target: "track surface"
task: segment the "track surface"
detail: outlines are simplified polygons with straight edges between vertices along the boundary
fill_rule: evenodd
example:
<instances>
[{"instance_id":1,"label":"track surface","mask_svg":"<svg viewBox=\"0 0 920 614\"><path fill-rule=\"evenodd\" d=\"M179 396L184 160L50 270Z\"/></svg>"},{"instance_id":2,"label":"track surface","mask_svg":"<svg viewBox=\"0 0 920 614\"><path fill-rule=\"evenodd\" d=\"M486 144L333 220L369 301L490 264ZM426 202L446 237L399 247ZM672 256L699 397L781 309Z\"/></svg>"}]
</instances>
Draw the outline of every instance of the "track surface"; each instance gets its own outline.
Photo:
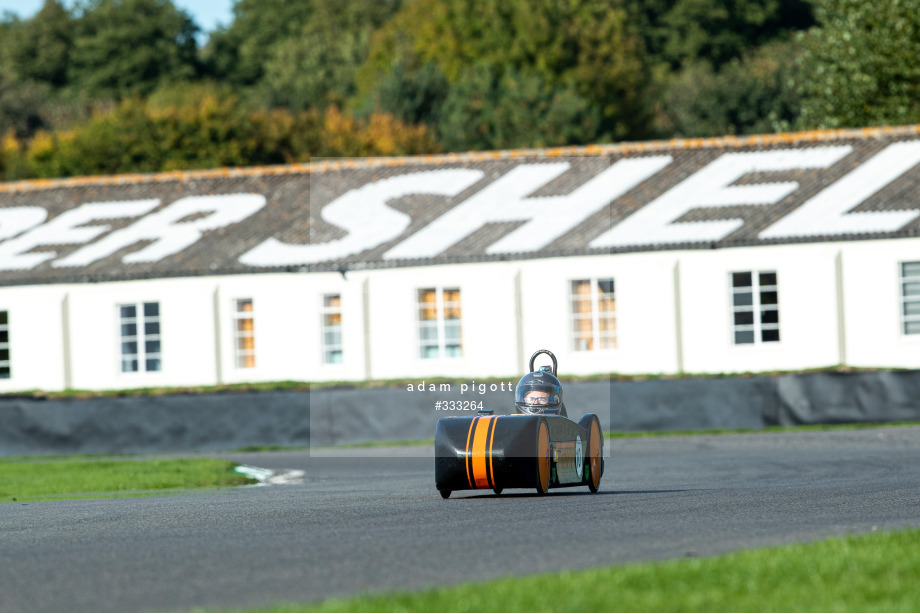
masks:
<instances>
[{"instance_id":1,"label":"track surface","mask_svg":"<svg viewBox=\"0 0 920 614\"><path fill-rule=\"evenodd\" d=\"M306 470L304 484L252 487L142 499L64 501L0 505L0 611L156 611L229 608L258 609L283 601L308 601L363 592L426 587L504 576L644 560L706 555L752 547L920 525L920 428L888 428L875 430L657 438L613 441L600 493L591 496L586 488L557 490L542 498L525 491L508 491L501 497L474 491L456 493L446 502L434 490L431 449L339 450L340 457L311 457L308 453L230 454L224 456L259 467Z\"/></svg>"}]
</instances>

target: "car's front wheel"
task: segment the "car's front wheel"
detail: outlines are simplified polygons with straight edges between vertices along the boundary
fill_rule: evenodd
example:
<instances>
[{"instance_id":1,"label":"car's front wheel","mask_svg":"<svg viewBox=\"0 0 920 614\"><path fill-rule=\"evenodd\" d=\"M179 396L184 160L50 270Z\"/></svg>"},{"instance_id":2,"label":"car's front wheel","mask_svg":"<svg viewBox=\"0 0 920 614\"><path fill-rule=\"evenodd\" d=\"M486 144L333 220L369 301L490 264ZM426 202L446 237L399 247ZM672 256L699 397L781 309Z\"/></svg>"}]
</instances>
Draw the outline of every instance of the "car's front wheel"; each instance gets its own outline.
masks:
<instances>
[{"instance_id":1,"label":"car's front wheel","mask_svg":"<svg viewBox=\"0 0 920 614\"><path fill-rule=\"evenodd\" d=\"M541 421L538 427L537 440L537 455L536 459L537 465L537 479L536 490L539 495L545 495L548 490L550 478L551 454L547 425L545 421Z\"/></svg>"}]
</instances>

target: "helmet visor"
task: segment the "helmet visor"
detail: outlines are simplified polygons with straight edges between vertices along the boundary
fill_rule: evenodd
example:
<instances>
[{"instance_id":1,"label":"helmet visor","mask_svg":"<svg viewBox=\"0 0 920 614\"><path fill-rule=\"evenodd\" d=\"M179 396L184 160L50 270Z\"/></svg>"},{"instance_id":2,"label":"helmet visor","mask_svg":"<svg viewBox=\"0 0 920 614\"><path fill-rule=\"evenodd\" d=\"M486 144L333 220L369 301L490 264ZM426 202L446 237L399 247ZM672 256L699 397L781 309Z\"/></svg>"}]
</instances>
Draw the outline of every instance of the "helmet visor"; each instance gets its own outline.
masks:
<instances>
[{"instance_id":1,"label":"helmet visor","mask_svg":"<svg viewBox=\"0 0 920 614\"><path fill-rule=\"evenodd\" d=\"M530 384L521 386L516 389L515 402L520 405L532 406L539 409L558 406L561 395L561 387L557 385L545 384Z\"/></svg>"}]
</instances>

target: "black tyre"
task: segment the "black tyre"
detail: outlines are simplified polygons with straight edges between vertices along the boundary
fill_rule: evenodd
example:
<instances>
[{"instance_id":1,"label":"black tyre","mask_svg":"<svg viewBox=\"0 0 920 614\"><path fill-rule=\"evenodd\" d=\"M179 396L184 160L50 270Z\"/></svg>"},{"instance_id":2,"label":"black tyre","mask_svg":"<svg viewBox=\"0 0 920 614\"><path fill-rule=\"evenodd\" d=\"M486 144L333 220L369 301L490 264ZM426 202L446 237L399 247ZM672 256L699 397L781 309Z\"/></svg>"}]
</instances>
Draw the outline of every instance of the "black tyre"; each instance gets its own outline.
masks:
<instances>
[{"instance_id":1,"label":"black tyre","mask_svg":"<svg viewBox=\"0 0 920 614\"><path fill-rule=\"evenodd\" d=\"M603 436L598 419L594 417L589 426L587 456L585 466L587 475L585 477L587 481L589 490L593 493L598 492L600 480L603 472Z\"/></svg>"},{"instance_id":2,"label":"black tyre","mask_svg":"<svg viewBox=\"0 0 920 614\"><path fill-rule=\"evenodd\" d=\"M443 499L447 499L450 497L452 490L443 489L439 491Z\"/></svg>"}]
</instances>

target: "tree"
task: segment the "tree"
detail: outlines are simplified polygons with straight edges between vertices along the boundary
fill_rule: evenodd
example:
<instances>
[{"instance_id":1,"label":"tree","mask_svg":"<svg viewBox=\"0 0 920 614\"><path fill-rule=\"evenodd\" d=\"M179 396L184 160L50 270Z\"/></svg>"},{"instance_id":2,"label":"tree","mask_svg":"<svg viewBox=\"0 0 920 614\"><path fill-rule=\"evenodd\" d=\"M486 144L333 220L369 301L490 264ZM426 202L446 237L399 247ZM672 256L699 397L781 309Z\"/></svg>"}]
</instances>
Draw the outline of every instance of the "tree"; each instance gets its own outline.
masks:
<instances>
[{"instance_id":1,"label":"tree","mask_svg":"<svg viewBox=\"0 0 920 614\"><path fill-rule=\"evenodd\" d=\"M450 89L446 76L435 63L429 62L414 70L402 63L395 64L392 68L363 101L363 112L374 109L393 114L397 118L410 124L425 124L436 127L440 121L442 108Z\"/></svg>"},{"instance_id":2,"label":"tree","mask_svg":"<svg viewBox=\"0 0 920 614\"><path fill-rule=\"evenodd\" d=\"M237 0L233 8L234 19L231 24L212 33L204 51L209 73L217 79L237 85L253 85L263 77L266 63L273 53L275 45L299 34L307 24L313 12L313 2L306 0Z\"/></svg>"},{"instance_id":3,"label":"tree","mask_svg":"<svg viewBox=\"0 0 920 614\"><path fill-rule=\"evenodd\" d=\"M614 139L642 136L645 132L649 118L645 111L643 92L648 79L641 39L634 30L620 1L600 0L416 0L405 5L396 16L375 34L368 60L358 74L360 96L370 96L396 65L409 74L432 62L443 72L452 88L470 66L486 65L536 76L549 90L572 88L573 92L600 110L601 130Z\"/></svg>"},{"instance_id":4,"label":"tree","mask_svg":"<svg viewBox=\"0 0 920 614\"><path fill-rule=\"evenodd\" d=\"M724 64L716 71L708 61L702 60L688 65L674 77L662 98L662 106L667 124L660 131L675 137L693 137L752 134L789 130L797 122L801 103L795 87L797 67L796 58L797 48L792 41L771 43Z\"/></svg>"},{"instance_id":5,"label":"tree","mask_svg":"<svg viewBox=\"0 0 920 614\"><path fill-rule=\"evenodd\" d=\"M32 177L48 177L145 172L290 163L308 161L313 157L408 155L433 152L438 149L424 126L408 126L388 115L375 114L366 121L344 115L332 106L325 113L315 109L294 113L281 109L252 111L224 86L202 84L161 89L149 98L132 97L124 100L109 111L99 112L89 121L66 131L39 131L25 149L25 163L21 164L18 157L9 157ZM13 165L2 161L4 174ZM12 147L4 142L4 151Z\"/></svg>"},{"instance_id":6,"label":"tree","mask_svg":"<svg viewBox=\"0 0 920 614\"><path fill-rule=\"evenodd\" d=\"M305 109L312 106L342 105L355 94L355 72L367 56L371 34L394 14L399 5L399 1L363 0L313 0L313 10L309 21L298 34L279 41L274 45L265 61L260 86L268 106L282 106L295 110Z\"/></svg>"},{"instance_id":7,"label":"tree","mask_svg":"<svg viewBox=\"0 0 920 614\"><path fill-rule=\"evenodd\" d=\"M45 112L46 101L50 93L50 87L45 84L28 81L16 81L0 76L0 134L5 134L10 130L19 138L29 137L38 129L49 125Z\"/></svg>"},{"instance_id":8,"label":"tree","mask_svg":"<svg viewBox=\"0 0 920 614\"><path fill-rule=\"evenodd\" d=\"M57 0L45 0L41 10L32 18L24 22L12 33L8 40L8 52L12 71L18 80L41 82L56 88L64 86L67 82L68 70L73 43L74 19L70 12Z\"/></svg>"},{"instance_id":9,"label":"tree","mask_svg":"<svg viewBox=\"0 0 920 614\"><path fill-rule=\"evenodd\" d=\"M804 51L801 62L805 69L798 85L803 98L800 126L804 128L827 128L916 123L920 122L920 28L920 0L882 0L868 4L858 0L824 0L818 7L817 14L819 25L800 38Z\"/></svg>"},{"instance_id":10,"label":"tree","mask_svg":"<svg viewBox=\"0 0 920 614\"><path fill-rule=\"evenodd\" d=\"M688 64L703 61L708 62L717 72L726 62L741 58L743 54L771 41L787 37L790 32L805 30L814 24L812 4L809 0L627 0L627 9L643 39L652 64L665 66L668 70L675 71Z\"/></svg>"},{"instance_id":11,"label":"tree","mask_svg":"<svg viewBox=\"0 0 920 614\"><path fill-rule=\"evenodd\" d=\"M17 138L28 139L39 129L48 129L63 125L76 118L85 119L87 111L71 97L61 94L66 87L75 23L75 17L58 0L46 0L40 11L27 21L11 17L0 23L0 135L12 127Z\"/></svg>"},{"instance_id":12,"label":"tree","mask_svg":"<svg viewBox=\"0 0 920 614\"><path fill-rule=\"evenodd\" d=\"M17 35L17 31L22 28L22 23L14 14L5 11L0 19L0 74L9 79L14 78L14 65L12 57L15 46L15 39Z\"/></svg>"},{"instance_id":13,"label":"tree","mask_svg":"<svg viewBox=\"0 0 920 614\"><path fill-rule=\"evenodd\" d=\"M170 0L93 0L83 8L75 24L74 38L68 73L68 81L74 90L91 99L108 98L116 99L147 94L163 83L192 79L198 75L196 34L199 28L186 13L176 8Z\"/></svg>"},{"instance_id":14,"label":"tree","mask_svg":"<svg viewBox=\"0 0 920 614\"><path fill-rule=\"evenodd\" d=\"M438 126L439 140L449 151L555 146L593 142L598 136L600 113L576 92L574 87L549 89L539 76L520 72L512 68L502 71L488 65L481 64L464 71L447 96Z\"/></svg>"},{"instance_id":15,"label":"tree","mask_svg":"<svg viewBox=\"0 0 920 614\"><path fill-rule=\"evenodd\" d=\"M8 131L0 135L0 181L6 181L13 180L21 176L24 172L23 165L23 157L21 151L21 144L12 130Z\"/></svg>"}]
</instances>

